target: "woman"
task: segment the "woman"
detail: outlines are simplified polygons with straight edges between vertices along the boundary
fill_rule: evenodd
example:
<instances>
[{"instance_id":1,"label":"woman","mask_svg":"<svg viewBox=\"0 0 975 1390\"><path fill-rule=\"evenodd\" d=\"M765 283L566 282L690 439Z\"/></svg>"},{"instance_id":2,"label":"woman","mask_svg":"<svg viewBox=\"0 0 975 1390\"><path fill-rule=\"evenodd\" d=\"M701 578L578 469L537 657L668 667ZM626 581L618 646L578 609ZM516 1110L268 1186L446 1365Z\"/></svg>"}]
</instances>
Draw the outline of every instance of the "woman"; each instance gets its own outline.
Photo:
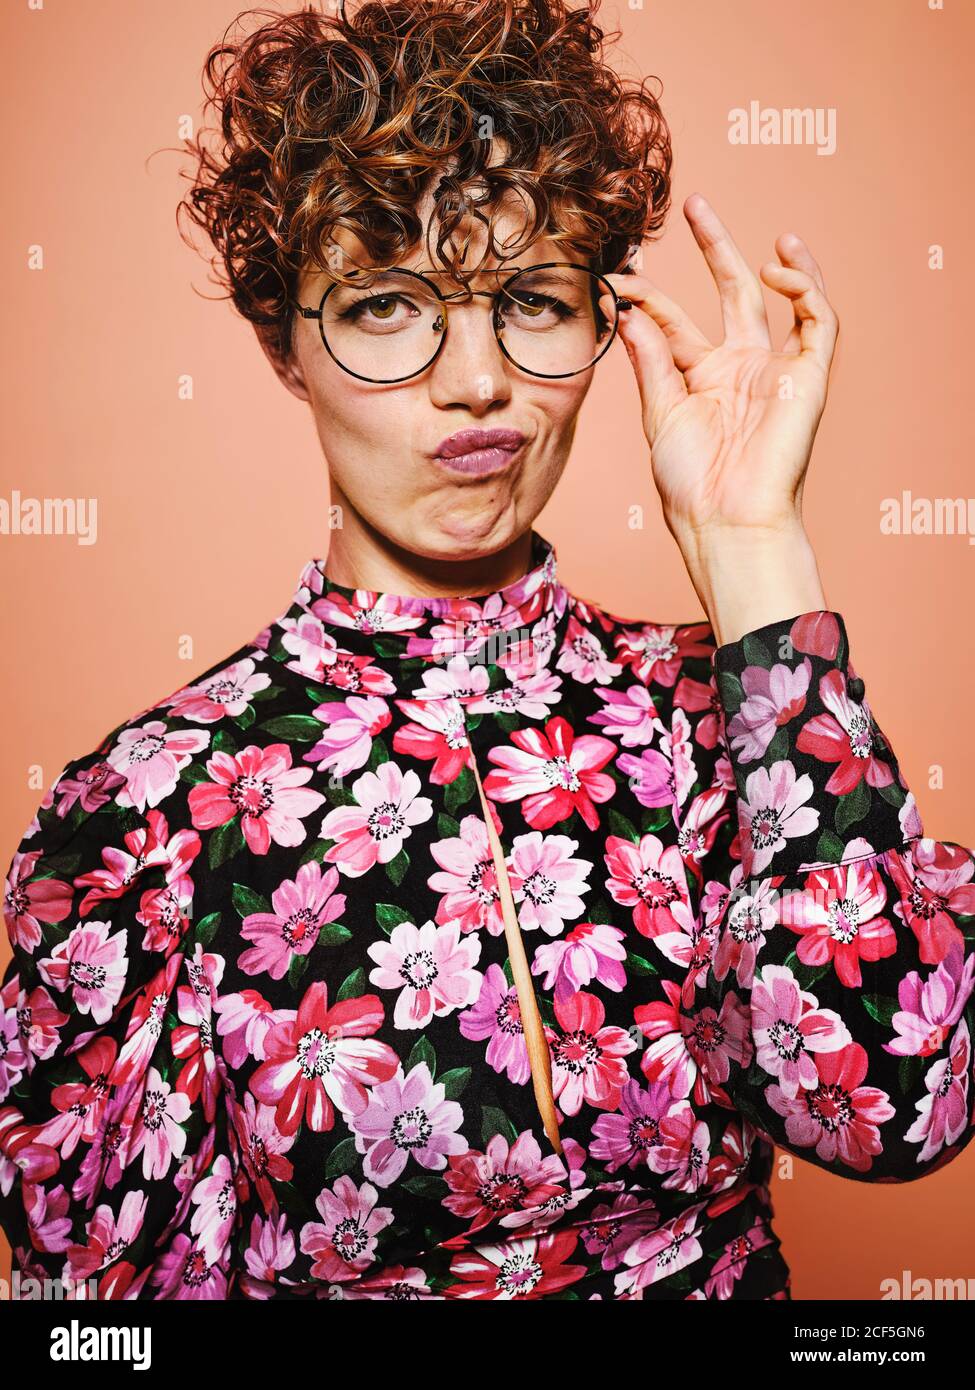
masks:
<instances>
[{"instance_id":1,"label":"woman","mask_svg":"<svg viewBox=\"0 0 975 1390\"><path fill-rule=\"evenodd\" d=\"M334 509L327 557L307 560L290 603L253 641L113 731L49 788L11 863L4 913L14 954L5 976L0 1139L1 1220L23 1273L96 1281L100 1298L789 1299L789 1276L770 1217L772 1144L856 1182L912 1181L954 1159L971 1140L972 941L961 926L975 910L972 851L929 838L852 664L842 614L828 609L800 509L838 325L817 264L799 237L782 237L762 280L793 302L796 324L781 351L771 348L760 286L707 202L696 194L684 208L720 293L726 337L717 347L628 260L631 248L661 226L669 195L670 144L657 101L606 66L592 9L568 11L560 0L406 0L330 18L309 11L273 19L207 60L224 141L216 154L201 143L188 208L213 239L222 276L286 386L310 404L328 462ZM559 480L596 364L618 331L639 383L655 483L708 620L676 625L612 614L565 589L552 545L532 524Z\"/></svg>"}]
</instances>

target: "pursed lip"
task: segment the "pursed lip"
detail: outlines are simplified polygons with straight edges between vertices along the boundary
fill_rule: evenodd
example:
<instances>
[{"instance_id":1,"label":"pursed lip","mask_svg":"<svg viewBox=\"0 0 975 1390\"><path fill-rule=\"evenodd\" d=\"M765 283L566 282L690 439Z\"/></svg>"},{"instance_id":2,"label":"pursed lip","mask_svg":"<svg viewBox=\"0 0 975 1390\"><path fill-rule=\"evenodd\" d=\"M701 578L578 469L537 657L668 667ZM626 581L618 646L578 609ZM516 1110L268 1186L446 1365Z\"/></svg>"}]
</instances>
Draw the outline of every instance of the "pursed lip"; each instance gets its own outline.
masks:
<instances>
[{"instance_id":1,"label":"pursed lip","mask_svg":"<svg viewBox=\"0 0 975 1390\"><path fill-rule=\"evenodd\" d=\"M481 450L498 449L514 452L524 444L526 438L520 431L513 429L482 429L472 428L459 431L442 440L435 450L435 456L443 458L455 458Z\"/></svg>"}]
</instances>

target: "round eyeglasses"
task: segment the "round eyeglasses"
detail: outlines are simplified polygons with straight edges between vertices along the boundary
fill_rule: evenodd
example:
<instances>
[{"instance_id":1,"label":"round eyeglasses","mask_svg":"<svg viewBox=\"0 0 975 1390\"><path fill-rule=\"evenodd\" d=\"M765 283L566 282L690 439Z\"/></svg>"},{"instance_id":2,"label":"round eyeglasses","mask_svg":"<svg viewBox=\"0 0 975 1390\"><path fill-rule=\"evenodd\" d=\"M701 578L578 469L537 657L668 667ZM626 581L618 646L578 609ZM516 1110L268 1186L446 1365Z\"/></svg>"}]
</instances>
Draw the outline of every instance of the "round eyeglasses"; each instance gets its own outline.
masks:
<instances>
[{"instance_id":1,"label":"round eyeglasses","mask_svg":"<svg viewBox=\"0 0 975 1390\"><path fill-rule=\"evenodd\" d=\"M492 320L495 336L504 356L518 369L543 378L566 378L587 370L605 354L617 333L620 312L632 308L632 301L619 297L606 279L584 265L568 262L550 262L517 269L495 290L461 290L445 296L423 273L401 267L366 272L352 284L333 282L325 291L317 309L294 303L303 318L318 320L323 345L340 368L360 380L386 384L408 380L426 370L441 353L448 335L448 301L478 295L493 299ZM612 306L610 318L598 306L601 296L608 295Z\"/></svg>"}]
</instances>

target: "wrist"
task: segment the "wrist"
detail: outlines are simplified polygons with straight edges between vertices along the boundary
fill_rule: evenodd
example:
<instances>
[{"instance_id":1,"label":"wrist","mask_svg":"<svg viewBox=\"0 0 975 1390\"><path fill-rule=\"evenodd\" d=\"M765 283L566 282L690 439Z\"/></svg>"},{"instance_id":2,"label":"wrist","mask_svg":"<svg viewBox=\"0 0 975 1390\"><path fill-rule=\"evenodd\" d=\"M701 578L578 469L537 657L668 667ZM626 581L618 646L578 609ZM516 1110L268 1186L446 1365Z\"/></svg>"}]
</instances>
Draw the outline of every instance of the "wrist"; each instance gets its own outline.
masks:
<instances>
[{"instance_id":1,"label":"wrist","mask_svg":"<svg viewBox=\"0 0 975 1390\"><path fill-rule=\"evenodd\" d=\"M709 528L692 533L673 531L692 581L713 628L717 646L737 641L748 631L805 612L828 608L813 548L800 520L778 528L750 527Z\"/></svg>"}]
</instances>

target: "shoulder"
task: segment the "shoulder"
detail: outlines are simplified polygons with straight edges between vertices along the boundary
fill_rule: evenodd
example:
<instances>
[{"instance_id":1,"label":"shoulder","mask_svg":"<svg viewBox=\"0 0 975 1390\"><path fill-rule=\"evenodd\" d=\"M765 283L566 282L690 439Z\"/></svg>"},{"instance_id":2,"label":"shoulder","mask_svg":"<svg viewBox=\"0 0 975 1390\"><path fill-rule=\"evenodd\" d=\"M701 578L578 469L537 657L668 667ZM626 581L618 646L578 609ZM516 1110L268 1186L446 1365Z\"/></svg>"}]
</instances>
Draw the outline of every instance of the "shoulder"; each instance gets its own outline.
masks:
<instances>
[{"instance_id":1,"label":"shoulder","mask_svg":"<svg viewBox=\"0 0 975 1390\"><path fill-rule=\"evenodd\" d=\"M42 941L70 926L69 918L103 917L135 903L141 921L148 905L139 900L152 888L158 895L155 936L168 933L166 912L177 911L181 887L201 846L193 825L189 793L207 776L206 767L217 749L229 741L236 748L249 725L256 723L261 694L271 689L278 669L261 646L266 628L258 636L111 728L94 746L68 760L49 785L8 861L4 902L5 925L13 952L32 955ZM148 920L142 924L149 937L154 936Z\"/></svg>"}]
</instances>

